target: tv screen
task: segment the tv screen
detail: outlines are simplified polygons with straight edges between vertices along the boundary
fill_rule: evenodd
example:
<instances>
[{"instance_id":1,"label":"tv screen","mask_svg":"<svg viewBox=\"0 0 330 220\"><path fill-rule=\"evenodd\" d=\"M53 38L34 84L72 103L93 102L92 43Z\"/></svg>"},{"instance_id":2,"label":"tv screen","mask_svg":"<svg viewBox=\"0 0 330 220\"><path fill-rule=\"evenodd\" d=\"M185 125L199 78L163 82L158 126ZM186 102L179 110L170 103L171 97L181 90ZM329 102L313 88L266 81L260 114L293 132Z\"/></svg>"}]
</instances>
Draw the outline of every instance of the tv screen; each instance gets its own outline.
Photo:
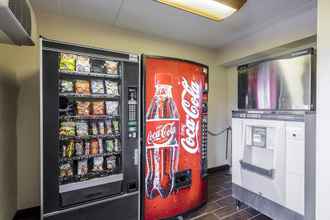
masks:
<instances>
[{"instance_id":1,"label":"tv screen","mask_svg":"<svg viewBox=\"0 0 330 220\"><path fill-rule=\"evenodd\" d=\"M307 50L299 51L288 55L279 57L275 59L267 60L238 67L238 109L264 110L313 110L315 103L315 68L314 49L309 49Z\"/></svg>"}]
</instances>

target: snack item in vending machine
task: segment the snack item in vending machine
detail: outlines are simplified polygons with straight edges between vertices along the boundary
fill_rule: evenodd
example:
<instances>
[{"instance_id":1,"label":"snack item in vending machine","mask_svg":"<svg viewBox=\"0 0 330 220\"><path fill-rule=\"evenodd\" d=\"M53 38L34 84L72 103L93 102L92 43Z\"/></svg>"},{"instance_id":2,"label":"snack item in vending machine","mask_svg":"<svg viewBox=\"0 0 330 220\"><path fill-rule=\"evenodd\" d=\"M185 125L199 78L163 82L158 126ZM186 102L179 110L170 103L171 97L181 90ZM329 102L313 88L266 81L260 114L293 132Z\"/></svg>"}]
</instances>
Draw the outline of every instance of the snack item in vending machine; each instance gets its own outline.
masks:
<instances>
[{"instance_id":1,"label":"snack item in vending machine","mask_svg":"<svg viewBox=\"0 0 330 220\"><path fill-rule=\"evenodd\" d=\"M114 151L114 145L113 140L105 140L106 150L109 154L110 153Z\"/></svg>"},{"instance_id":2,"label":"snack item in vending machine","mask_svg":"<svg viewBox=\"0 0 330 220\"><path fill-rule=\"evenodd\" d=\"M119 102L117 101L106 101L106 111L107 115L114 115L114 116L118 115Z\"/></svg>"},{"instance_id":3,"label":"snack item in vending machine","mask_svg":"<svg viewBox=\"0 0 330 220\"><path fill-rule=\"evenodd\" d=\"M91 115L90 114L90 102L86 101L77 101L76 104L77 110L77 114L83 116Z\"/></svg>"},{"instance_id":4,"label":"snack item in vending machine","mask_svg":"<svg viewBox=\"0 0 330 220\"><path fill-rule=\"evenodd\" d=\"M103 101L99 101L97 102L93 102L92 108L93 110L93 114L96 115L104 115L104 103Z\"/></svg>"},{"instance_id":5,"label":"snack item in vending machine","mask_svg":"<svg viewBox=\"0 0 330 220\"><path fill-rule=\"evenodd\" d=\"M93 171L103 171L103 167L104 159L103 157L95 157L93 160Z\"/></svg>"},{"instance_id":6,"label":"snack item in vending machine","mask_svg":"<svg viewBox=\"0 0 330 220\"><path fill-rule=\"evenodd\" d=\"M72 93L74 92L74 88L73 81L69 80L60 80L60 92L67 93Z\"/></svg>"},{"instance_id":7,"label":"snack item in vending machine","mask_svg":"<svg viewBox=\"0 0 330 220\"><path fill-rule=\"evenodd\" d=\"M100 135L104 135L105 133L105 127L104 123L105 125L104 121L99 121L98 124L98 130Z\"/></svg>"},{"instance_id":8,"label":"snack item in vending machine","mask_svg":"<svg viewBox=\"0 0 330 220\"><path fill-rule=\"evenodd\" d=\"M105 64L105 69L107 74L116 75L118 75L118 62L112 61L106 61Z\"/></svg>"},{"instance_id":9,"label":"snack item in vending machine","mask_svg":"<svg viewBox=\"0 0 330 220\"><path fill-rule=\"evenodd\" d=\"M65 177L66 175L66 166L68 165L65 164L61 164L63 165L60 165L59 169L60 167L60 177Z\"/></svg>"},{"instance_id":10,"label":"snack item in vending machine","mask_svg":"<svg viewBox=\"0 0 330 220\"><path fill-rule=\"evenodd\" d=\"M78 167L77 165L78 171L77 169L77 174L82 176L87 174L88 172L88 162L85 158L85 160L78 161Z\"/></svg>"},{"instance_id":11,"label":"snack item in vending machine","mask_svg":"<svg viewBox=\"0 0 330 220\"><path fill-rule=\"evenodd\" d=\"M109 156L111 157L107 157L106 160L106 165L108 170L112 171L116 169L116 156Z\"/></svg>"},{"instance_id":12,"label":"snack item in vending machine","mask_svg":"<svg viewBox=\"0 0 330 220\"><path fill-rule=\"evenodd\" d=\"M76 80L75 83L75 91L77 94L81 94L88 95L90 94L90 84L88 80Z\"/></svg>"},{"instance_id":13,"label":"snack item in vending machine","mask_svg":"<svg viewBox=\"0 0 330 220\"><path fill-rule=\"evenodd\" d=\"M74 154L75 148L74 144L75 146L75 144L73 140L69 140L71 141L68 141L67 145L65 151L66 149L66 153L65 153L67 158L71 158Z\"/></svg>"},{"instance_id":14,"label":"snack item in vending machine","mask_svg":"<svg viewBox=\"0 0 330 220\"><path fill-rule=\"evenodd\" d=\"M115 133L118 133L119 131L119 121L118 120L114 120L112 121L113 127L113 129Z\"/></svg>"},{"instance_id":15,"label":"snack item in vending machine","mask_svg":"<svg viewBox=\"0 0 330 220\"><path fill-rule=\"evenodd\" d=\"M102 154L103 152L103 142L102 138L99 138L98 140L99 150L99 154Z\"/></svg>"},{"instance_id":16,"label":"snack item in vending machine","mask_svg":"<svg viewBox=\"0 0 330 220\"><path fill-rule=\"evenodd\" d=\"M106 92L108 95L115 96L119 96L119 89L118 82L114 82L109 80L106 80L105 83Z\"/></svg>"},{"instance_id":17,"label":"snack item in vending machine","mask_svg":"<svg viewBox=\"0 0 330 220\"><path fill-rule=\"evenodd\" d=\"M114 139L114 151L116 152L120 152L120 143L118 139Z\"/></svg>"},{"instance_id":18,"label":"snack item in vending machine","mask_svg":"<svg viewBox=\"0 0 330 220\"><path fill-rule=\"evenodd\" d=\"M85 141L85 154L86 156L90 154L90 142L89 141Z\"/></svg>"},{"instance_id":19,"label":"snack item in vending machine","mask_svg":"<svg viewBox=\"0 0 330 220\"><path fill-rule=\"evenodd\" d=\"M60 177L66 177L73 176L73 172L72 165L71 163L65 163L61 165L60 166Z\"/></svg>"},{"instance_id":20,"label":"snack item in vending machine","mask_svg":"<svg viewBox=\"0 0 330 220\"><path fill-rule=\"evenodd\" d=\"M106 129L106 134L108 135L112 134L113 130L112 132L112 121L111 120L107 120L105 121Z\"/></svg>"},{"instance_id":21,"label":"snack item in vending machine","mask_svg":"<svg viewBox=\"0 0 330 220\"><path fill-rule=\"evenodd\" d=\"M80 121L82 122L77 122L75 123L76 127L76 131L77 135L81 137L88 136L88 123L84 121Z\"/></svg>"},{"instance_id":22,"label":"snack item in vending machine","mask_svg":"<svg viewBox=\"0 0 330 220\"><path fill-rule=\"evenodd\" d=\"M59 67L60 65L59 69L63 71L74 72L76 69L76 65L77 55L65 53L61 53L60 58L60 62Z\"/></svg>"},{"instance_id":23,"label":"snack item in vending machine","mask_svg":"<svg viewBox=\"0 0 330 220\"><path fill-rule=\"evenodd\" d=\"M92 122L91 123L91 131L92 135L98 135L97 123L94 121Z\"/></svg>"},{"instance_id":24,"label":"snack item in vending machine","mask_svg":"<svg viewBox=\"0 0 330 220\"><path fill-rule=\"evenodd\" d=\"M97 73L104 73L105 63L105 61L104 60L92 59L91 60L91 71Z\"/></svg>"},{"instance_id":25,"label":"snack item in vending machine","mask_svg":"<svg viewBox=\"0 0 330 220\"><path fill-rule=\"evenodd\" d=\"M91 142L91 147L90 152L93 156L94 155L98 154L99 150L98 140L96 139L92 139Z\"/></svg>"},{"instance_id":26,"label":"snack item in vending machine","mask_svg":"<svg viewBox=\"0 0 330 220\"><path fill-rule=\"evenodd\" d=\"M104 88L104 84L103 80L92 80L91 83L92 93L95 94L103 94L105 93Z\"/></svg>"},{"instance_id":27,"label":"snack item in vending machine","mask_svg":"<svg viewBox=\"0 0 330 220\"><path fill-rule=\"evenodd\" d=\"M60 127L59 134L63 136L74 136L75 134L75 122L65 121L60 123Z\"/></svg>"},{"instance_id":28,"label":"snack item in vending machine","mask_svg":"<svg viewBox=\"0 0 330 220\"><path fill-rule=\"evenodd\" d=\"M76 67L77 71L82 72L90 72L90 61L89 57L83 56L78 56L77 58Z\"/></svg>"},{"instance_id":29,"label":"snack item in vending machine","mask_svg":"<svg viewBox=\"0 0 330 220\"><path fill-rule=\"evenodd\" d=\"M84 154L83 142L81 141L77 141L75 144L75 152L76 156L80 156Z\"/></svg>"}]
</instances>

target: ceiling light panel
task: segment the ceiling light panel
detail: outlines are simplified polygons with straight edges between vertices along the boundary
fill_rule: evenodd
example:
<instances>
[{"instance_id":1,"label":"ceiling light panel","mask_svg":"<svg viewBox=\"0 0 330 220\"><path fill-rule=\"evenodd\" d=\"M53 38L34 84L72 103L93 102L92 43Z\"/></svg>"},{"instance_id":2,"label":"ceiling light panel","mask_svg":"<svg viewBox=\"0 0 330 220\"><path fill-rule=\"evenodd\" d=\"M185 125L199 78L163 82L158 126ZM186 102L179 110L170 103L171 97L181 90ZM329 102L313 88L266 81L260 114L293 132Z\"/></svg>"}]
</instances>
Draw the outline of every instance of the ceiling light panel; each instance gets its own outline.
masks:
<instances>
[{"instance_id":1,"label":"ceiling light panel","mask_svg":"<svg viewBox=\"0 0 330 220\"><path fill-rule=\"evenodd\" d=\"M206 17L213 20L218 21L219 21L231 15L236 12L239 8L235 8L228 5L236 5L234 4L228 4L229 0L155 0L157 1L164 4L183 10L200 16ZM234 2L241 1L241 6L247 1L245 0L231 0Z\"/></svg>"}]
</instances>

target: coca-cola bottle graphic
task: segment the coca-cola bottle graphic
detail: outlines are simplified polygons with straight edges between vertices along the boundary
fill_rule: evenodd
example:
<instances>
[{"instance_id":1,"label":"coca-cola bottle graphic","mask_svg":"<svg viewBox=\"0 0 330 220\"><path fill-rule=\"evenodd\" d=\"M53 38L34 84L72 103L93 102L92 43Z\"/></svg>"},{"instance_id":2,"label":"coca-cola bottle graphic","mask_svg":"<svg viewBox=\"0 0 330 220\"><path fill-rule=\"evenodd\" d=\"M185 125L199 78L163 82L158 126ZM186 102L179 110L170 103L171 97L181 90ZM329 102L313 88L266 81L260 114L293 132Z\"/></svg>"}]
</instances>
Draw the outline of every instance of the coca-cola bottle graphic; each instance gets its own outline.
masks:
<instances>
[{"instance_id":1,"label":"coca-cola bottle graphic","mask_svg":"<svg viewBox=\"0 0 330 220\"><path fill-rule=\"evenodd\" d=\"M171 85L172 81L170 75L162 74L156 74L155 93L152 99L146 115L146 167L145 186L146 196L148 199L152 199L159 195L163 198L165 198L173 191L175 182L174 176L178 169L179 155L179 144L180 142L179 137L179 114L174 100L172 94L172 87Z\"/></svg>"}]
</instances>

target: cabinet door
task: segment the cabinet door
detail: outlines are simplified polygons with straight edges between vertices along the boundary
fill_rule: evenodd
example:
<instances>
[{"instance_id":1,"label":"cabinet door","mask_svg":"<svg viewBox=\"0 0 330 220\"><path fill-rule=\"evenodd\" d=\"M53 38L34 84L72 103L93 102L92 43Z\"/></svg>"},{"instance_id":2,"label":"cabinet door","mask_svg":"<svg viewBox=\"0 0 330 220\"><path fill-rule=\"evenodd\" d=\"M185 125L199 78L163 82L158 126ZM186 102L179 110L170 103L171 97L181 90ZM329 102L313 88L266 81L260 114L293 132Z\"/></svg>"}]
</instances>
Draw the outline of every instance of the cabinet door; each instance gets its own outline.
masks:
<instances>
[{"instance_id":1,"label":"cabinet door","mask_svg":"<svg viewBox=\"0 0 330 220\"><path fill-rule=\"evenodd\" d=\"M304 215L304 186L305 164L305 154L304 131L304 123L288 123L286 130L286 166L287 164L286 173L286 202L288 208L297 212Z\"/></svg>"}]
</instances>

